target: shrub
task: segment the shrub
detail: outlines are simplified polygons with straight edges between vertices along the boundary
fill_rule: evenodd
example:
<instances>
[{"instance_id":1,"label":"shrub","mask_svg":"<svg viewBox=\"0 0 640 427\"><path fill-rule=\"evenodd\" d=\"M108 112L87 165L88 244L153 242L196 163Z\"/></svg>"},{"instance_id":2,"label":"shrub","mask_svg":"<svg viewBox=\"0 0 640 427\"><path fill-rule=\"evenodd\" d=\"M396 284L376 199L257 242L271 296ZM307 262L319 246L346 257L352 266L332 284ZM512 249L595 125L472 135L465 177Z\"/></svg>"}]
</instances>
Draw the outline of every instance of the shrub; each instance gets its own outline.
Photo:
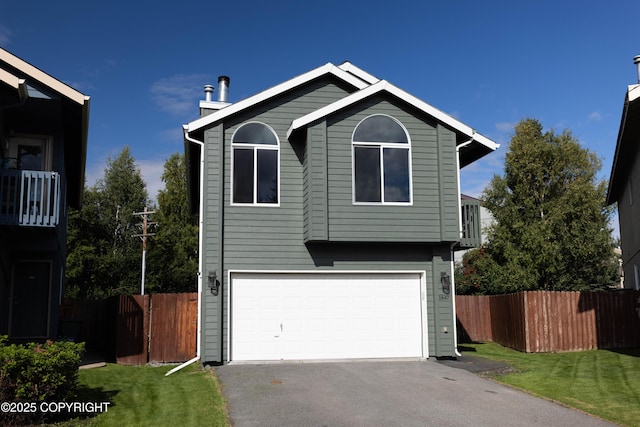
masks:
<instances>
[{"instance_id":1,"label":"shrub","mask_svg":"<svg viewBox=\"0 0 640 427\"><path fill-rule=\"evenodd\" d=\"M84 350L84 343L63 342L28 343L24 345L8 344L7 337L3 335L0 339L0 402L53 402L66 401L75 397L77 387L79 362ZM0 424L40 421L44 414L32 414L0 412Z\"/></svg>"}]
</instances>

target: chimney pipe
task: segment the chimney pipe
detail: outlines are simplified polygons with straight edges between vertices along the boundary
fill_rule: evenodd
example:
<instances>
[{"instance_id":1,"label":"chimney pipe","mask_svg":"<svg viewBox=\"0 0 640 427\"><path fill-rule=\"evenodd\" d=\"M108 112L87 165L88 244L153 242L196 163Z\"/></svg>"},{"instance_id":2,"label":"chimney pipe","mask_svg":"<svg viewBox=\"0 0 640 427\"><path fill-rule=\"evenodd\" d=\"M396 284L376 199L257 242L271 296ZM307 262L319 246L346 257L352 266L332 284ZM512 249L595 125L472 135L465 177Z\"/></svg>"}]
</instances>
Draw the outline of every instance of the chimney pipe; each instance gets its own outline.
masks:
<instances>
[{"instance_id":1,"label":"chimney pipe","mask_svg":"<svg viewBox=\"0 0 640 427\"><path fill-rule=\"evenodd\" d=\"M638 55L634 57L634 65L635 63L637 67L638 77L638 82L640 85L640 55Z\"/></svg>"},{"instance_id":2,"label":"chimney pipe","mask_svg":"<svg viewBox=\"0 0 640 427\"><path fill-rule=\"evenodd\" d=\"M214 87L211 85L205 85L204 87L205 97L205 101L207 102L211 102L212 100L212 96L214 91Z\"/></svg>"},{"instance_id":3,"label":"chimney pipe","mask_svg":"<svg viewBox=\"0 0 640 427\"><path fill-rule=\"evenodd\" d=\"M221 102L227 103L228 101L228 94L229 88L230 78L226 76L219 76L218 81L218 90L219 88L218 97L218 101Z\"/></svg>"}]
</instances>

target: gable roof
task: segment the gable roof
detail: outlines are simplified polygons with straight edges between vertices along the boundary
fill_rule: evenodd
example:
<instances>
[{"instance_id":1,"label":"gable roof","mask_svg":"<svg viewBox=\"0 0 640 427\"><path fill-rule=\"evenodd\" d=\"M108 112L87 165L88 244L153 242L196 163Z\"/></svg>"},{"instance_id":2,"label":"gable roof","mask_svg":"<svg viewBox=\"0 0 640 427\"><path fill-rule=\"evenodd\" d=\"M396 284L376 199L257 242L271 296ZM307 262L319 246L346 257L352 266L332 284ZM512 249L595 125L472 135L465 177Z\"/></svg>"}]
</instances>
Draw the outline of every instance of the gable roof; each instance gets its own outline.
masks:
<instances>
[{"instance_id":1,"label":"gable roof","mask_svg":"<svg viewBox=\"0 0 640 427\"><path fill-rule=\"evenodd\" d=\"M79 111L77 116L74 112L73 117L66 117L62 119L65 126L69 125L73 136L65 138L65 162L67 166L67 177L70 183L69 194L70 203L75 206L80 206L84 189L89 115L90 97L83 94L16 56L1 48L0 49L0 82L16 90L20 101L28 101L29 97L42 98L49 98L42 91L50 92L57 95L67 105L73 106L73 111ZM72 148L69 144L73 144Z\"/></svg>"},{"instance_id":2,"label":"gable roof","mask_svg":"<svg viewBox=\"0 0 640 427\"><path fill-rule=\"evenodd\" d=\"M393 96L434 118L454 131L457 136L457 145L466 147L460 153L460 163L461 167L471 163L498 148L499 144L480 134L470 127L403 90L385 80L381 80L361 69L346 60L339 66L328 63L292 79L238 102L225 107L193 121L183 126L187 134L199 130L234 114L277 96L289 90L323 76L332 75L353 86L355 91L341 99L296 119L292 123L287 132L288 138L295 131L331 114L376 94L385 93Z\"/></svg>"},{"instance_id":3,"label":"gable roof","mask_svg":"<svg viewBox=\"0 0 640 427\"><path fill-rule=\"evenodd\" d=\"M208 115L202 117L191 122L186 125L186 131L190 133L203 128L238 112L279 95L296 87L326 75L333 75L350 84L359 90L369 86L369 83L361 78L365 76L364 72L356 74L345 70L330 63L326 64L250 97L230 105Z\"/></svg>"},{"instance_id":4,"label":"gable roof","mask_svg":"<svg viewBox=\"0 0 640 427\"><path fill-rule=\"evenodd\" d=\"M0 47L0 60L25 74L30 78L48 87L63 96L81 105L89 102L89 97L84 95L76 90L58 80L23 60L5 50ZM10 85L13 85L9 76L6 82L0 73L0 80L4 81ZM6 74L11 74L4 70Z\"/></svg>"},{"instance_id":5,"label":"gable roof","mask_svg":"<svg viewBox=\"0 0 640 427\"><path fill-rule=\"evenodd\" d=\"M293 121L287 132L288 138L293 132L329 115L379 93L387 93L409 104L454 130L462 140L457 143L459 145L468 141L473 141L475 150L479 155L466 157L461 163L463 166L497 149L499 145L490 139L478 133L473 129L454 118L401 89L385 80L381 80L349 95L333 103L312 112Z\"/></svg>"},{"instance_id":6,"label":"gable roof","mask_svg":"<svg viewBox=\"0 0 640 427\"><path fill-rule=\"evenodd\" d=\"M621 191L624 190L628 176L635 160L637 151L640 147L640 84L629 85L625 98L621 120L608 188L606 203L609 205L614 203L619 200Z\"/></svg>"}]
</instances>

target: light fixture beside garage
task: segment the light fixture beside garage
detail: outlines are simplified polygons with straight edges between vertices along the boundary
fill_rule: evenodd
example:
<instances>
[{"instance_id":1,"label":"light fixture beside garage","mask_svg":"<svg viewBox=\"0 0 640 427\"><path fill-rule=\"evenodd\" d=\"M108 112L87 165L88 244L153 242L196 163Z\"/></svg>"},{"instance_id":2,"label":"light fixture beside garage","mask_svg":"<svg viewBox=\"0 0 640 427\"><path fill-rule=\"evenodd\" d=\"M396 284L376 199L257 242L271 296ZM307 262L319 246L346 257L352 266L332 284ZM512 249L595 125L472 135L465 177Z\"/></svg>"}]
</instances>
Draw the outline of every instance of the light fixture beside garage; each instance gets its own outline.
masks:
<instances>
[{"instance_id":1,"label":"light fixture beside garage","mask_svg":"<svg viewBox=\"0 0 640 427\"><path fill-rule=\"evenodd\" d=\"M217 273L214 269L214 271L210 271L208 274L208 285L211 291L212 295L216 296L218 295L220 283L217 279Z\"/></svg>"},{"instance_id":2,"label":"light fixture beside garage","mask_svg":"<svg viewBox=\"0 0 640 427\"><path fill-rule=\"evenodd\" d=\"M442 290L444 294L450 294L451 282L449 274L446 272L441 272L441 280Z\"/></svg>"}]
</instances>

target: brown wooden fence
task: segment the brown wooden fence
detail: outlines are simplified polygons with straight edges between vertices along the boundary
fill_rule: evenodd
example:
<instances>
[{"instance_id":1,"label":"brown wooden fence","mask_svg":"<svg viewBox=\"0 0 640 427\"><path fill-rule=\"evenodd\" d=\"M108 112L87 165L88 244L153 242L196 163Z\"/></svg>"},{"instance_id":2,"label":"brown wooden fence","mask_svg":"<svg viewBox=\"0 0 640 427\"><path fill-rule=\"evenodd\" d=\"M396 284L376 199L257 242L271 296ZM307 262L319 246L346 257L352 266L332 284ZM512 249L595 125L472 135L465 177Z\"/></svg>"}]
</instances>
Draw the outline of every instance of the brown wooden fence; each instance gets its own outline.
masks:
<instances>
[{"instance_id":1,"label":"brown wooden fence","mask_svg":"<svg viewBox=\"0 0 640 427\"><path fill-rule=\"evenodd\" d=\"M458 325L458 337L460 342L479 341L492 341L511 348L526 352L543 352L574 351L592 349L616 349L640 347L640 291L624 290L609 292L525 292L513 294L493 296L456 296L456 306Z\"/></svg>"},{"instance_id":2,"label":"brown wooden fence","mask_svg":"<svg viewBox=\"0 0 640 427\"><path fill-rule=\"evenodd\" d=\"M83 300L66 301L62 308L61 335L68 331L78 340L86 342L89 349L97 351L123 365L139 365L149 363L182 362L192 359L196 355L197 323L197 293L181 293L179 294L164 294L121 296L99 301Z\"/></svg>"}]
</instances>

